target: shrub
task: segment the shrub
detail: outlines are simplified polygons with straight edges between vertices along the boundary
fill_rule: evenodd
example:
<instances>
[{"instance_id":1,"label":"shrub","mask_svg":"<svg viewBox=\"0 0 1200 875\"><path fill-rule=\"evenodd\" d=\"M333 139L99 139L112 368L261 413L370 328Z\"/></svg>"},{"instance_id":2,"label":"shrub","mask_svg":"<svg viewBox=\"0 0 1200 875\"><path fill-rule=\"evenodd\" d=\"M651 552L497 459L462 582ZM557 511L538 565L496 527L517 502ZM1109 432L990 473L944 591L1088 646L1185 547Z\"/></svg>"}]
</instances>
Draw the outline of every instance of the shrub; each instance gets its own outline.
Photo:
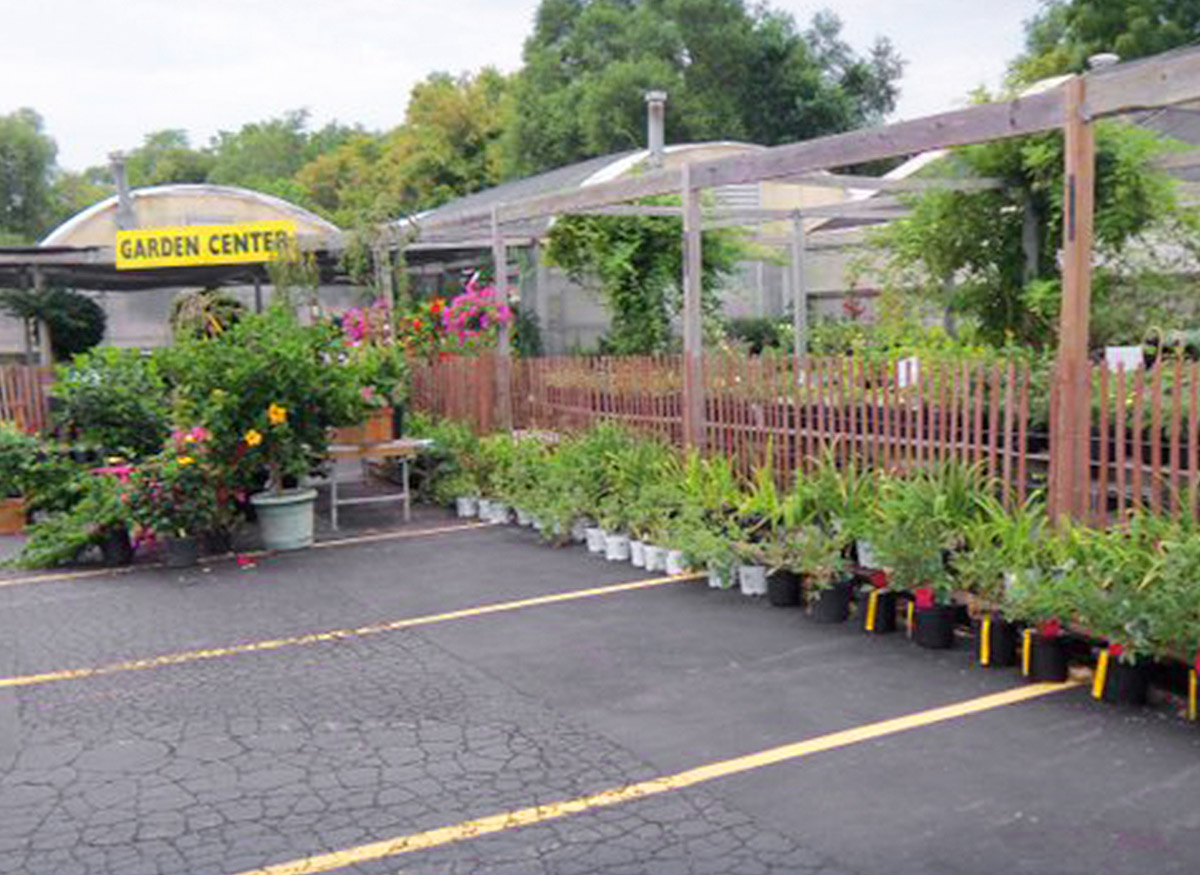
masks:
<instances>
[{"instance_id":1,"label":"shrub","mask_svg":"<svg viewBox=\"0 0 1200 875\"><path fill-rule=\"evenodd\" d=\"M104 454L137 457L151 455L160 450L169 433L169 407L168 390L156 357L144 355L138 350L103 347L75 357L72 364L59 367L57 380L52 389L52 397L56 399L55 416L57 425L79 440L98 449Z\"/></svg>"}]
</instances>

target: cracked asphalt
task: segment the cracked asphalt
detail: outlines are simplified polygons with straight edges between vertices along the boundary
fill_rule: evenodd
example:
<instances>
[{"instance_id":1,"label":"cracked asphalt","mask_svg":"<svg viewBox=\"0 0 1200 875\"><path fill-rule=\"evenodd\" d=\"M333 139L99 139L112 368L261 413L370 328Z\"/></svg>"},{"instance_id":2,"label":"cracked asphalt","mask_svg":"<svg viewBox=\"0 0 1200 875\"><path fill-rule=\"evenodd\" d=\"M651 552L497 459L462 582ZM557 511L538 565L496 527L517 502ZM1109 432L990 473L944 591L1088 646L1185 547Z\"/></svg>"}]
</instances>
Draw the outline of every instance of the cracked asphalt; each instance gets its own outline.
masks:
<instances>
[{"instance_id":1,"label":"cracked asphalt","mask_svg":"<svg viewBox=\"0 0 1200 875\"><path fill-rule=\"evenodd\" d=\"M868 640L849 627L817 627L801 615L690 582L368 636L0 691L0 873L162 873L234 873L601 791L765 748L1011 688L1020 682L1009 673L972 668L965 653L923 653L897 638ZM1163 711L1117 712L1074 691L677 791L338 870L368 873L755 873L1200 872L1199 746L1196 731ZM115 577L0 587L0 678L368 624L644 578L637 569L538 545L530 532L504 527L375 542L269 558L244 571L228 561L181 573L151 568ZM412 530L451 523L439 512L421 511Z\"/></svg>"}]
</instances>

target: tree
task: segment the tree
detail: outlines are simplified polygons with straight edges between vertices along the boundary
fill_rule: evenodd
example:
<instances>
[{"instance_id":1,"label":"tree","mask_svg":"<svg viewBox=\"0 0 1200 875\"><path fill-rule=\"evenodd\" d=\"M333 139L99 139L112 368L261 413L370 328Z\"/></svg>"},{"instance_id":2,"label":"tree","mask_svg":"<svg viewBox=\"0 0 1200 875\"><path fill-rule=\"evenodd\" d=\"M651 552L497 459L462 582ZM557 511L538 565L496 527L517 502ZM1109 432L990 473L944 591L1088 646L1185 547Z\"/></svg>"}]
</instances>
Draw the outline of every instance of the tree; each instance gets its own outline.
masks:
<instances>
[{"instance_id":1,"label":"tree","mask_svg":"<svg viewBox=\"0 0 1200 875\"><path fill-rule=\"evenodd\" d=\"M498 146L504 125L508 78L491 67L472 74L434 73L413 87L404 123L383 136L359 134L302 167L295 179L305 190L305 198L345 228L366 221L378 221L415 210L429 208L499 182Z\"/></svg>"},{"instance_id":2,"label":"tree","mask_svg":"<svg viewBox=\"0 0 1200 875\"><path fill-rule=\"evenodd\" d=\"M45 323L49 331L53 358L63 360L85 352L103 341L106 324L106 315L102 307L92 299L80 293L56 287L43 290L0 290L0 310L15 318L26 320L39 320Z\"/></svg>"},{"instance_id":3,"label":"tree","mask_svg":"<svg viewBox=\"0 0 1200 875\"><path fill-rule=\"evenodd\" d=\"M1061 273L1058 261L1063 213L1063 139L1055 132L955 149L952 165L956 171L1002 179L1004 189L970 192L934 190L915 200L912 214L881 229L874 241L885 249L884 283L892 288L914 291L923 299L976 320L984 339L999 346L1011 340L1050 347L1055 339L1061 292ZM1152 165L1152 159L1167 147L1155 133L1120 122L1097 122L1097 171L1095 217L1095 277L1092 310L1102 315L1093 321L1093 340L1132 329L1107 317L1108 304L1131 272L1126 258L1135 243L1146 244L1149 237L1173 236L1181 247L1194 247L1195 214L1181 209L1172 179ZM1031 253L1024 243L1028 221L1035 244Z\"/></svg>"},{"instance_id":4,"label":"tree","mask_svg":"<svg viewBox=\"0 0 1200 875\"><path fill-rule=\"evenodd\" d=\"M301 167L321 155L336 148L361 131L334 123L316 131L308 132L308 110L299 109L286 112L282 117L244 125L236 132L221 131L212 140L209 148L213 156L213 163L207 178L209 182L240 186L270 193L292 200L303 201L305 189L293 179Z\"/></svg>"},{"instance_id":5,"label":"tree","mask_svg":"<svg viewBox=\"0 0 1200 875\"><path fill-rule=\"evenodd\" d=\"M207 181L215 166L215 158L210 152L192 148L186 131L177 129L165 129L145 135L142 145L128 154L126 166L130 187L150 186L172 183L201 183Z\"/></svg>"},{"instance_id":6,"label":"tree","mask_svg":"<svg viewBox=\"0 0 1200 875\"><path fill-rule=\"evenodd\" d=\"M894 107L902 64L887 40L879 40L865 58L841 40L841 23L831 12L818 13L807 32L801 32L790 14L761 7L748 8L742 0L543 0L524 50L525 65L513 84L513 115L504 140L504 167L507 175L525 175L595 155L643 146L645 112L643 90L666 89L676 110L667 114L667 133L670 140L740 139L771 145L849 129L879 119Z\"/></svg>"},{"instance_id":7,"label":"tree","mask_svg":"<svg viewBox=\"0 0 1200 875\"><path fill-rule=\"evenodd\" d=\"M1102 52L1114 52L1126 60L1157 54L1178 47L1200 43L1200 5L1192 0L1047 0L1042 9L1026 26L1026 51L1012 63L1013 80L1019 83L1028 83L1057 74L1084 71L1088 56Z\"/></svg>"},{"instance_id":8,"label":"tree","mask_svg":"<svg viewBox=\"0 0 1200 875\"><path fill-rule=\"evenodd\" d=\"M0 241L6 238L14 242L32 243L45 232L53 214L52 181L57 149L55 142L44 132L42 117L32 109L23 108L6 115L0 115Z\"/></svg>"}]
</instances>

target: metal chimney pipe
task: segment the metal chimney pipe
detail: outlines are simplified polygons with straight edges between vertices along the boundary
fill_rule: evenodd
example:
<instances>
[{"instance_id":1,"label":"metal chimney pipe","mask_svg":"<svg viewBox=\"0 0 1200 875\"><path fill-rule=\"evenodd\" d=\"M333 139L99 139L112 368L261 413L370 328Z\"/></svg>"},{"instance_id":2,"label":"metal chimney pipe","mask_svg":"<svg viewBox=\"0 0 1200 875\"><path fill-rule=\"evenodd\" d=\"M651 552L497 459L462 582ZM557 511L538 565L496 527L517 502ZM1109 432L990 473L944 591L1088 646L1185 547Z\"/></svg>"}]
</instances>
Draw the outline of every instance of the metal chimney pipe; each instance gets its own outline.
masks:
<instances>
[{"instance_id":1,"label":"metal chimney pipe","mask_svg":"<svg viewBox=\"0 0 1200 875\"><path fill-rule=\"evenodd\" d=\"M647 105L647 146L650 154L649 164L654 167L662 167L665 151L665 107L667 99L667 92L659 90L653 90L645 93L644 97Z\"/></svg>"},{"instance_id":2,"label":"metal chimney pipe","mask_svg":"<svg viewBox=\"0 0 1200 875\"><path fill-rule=\"evenodd\" d=\"M110 168L117 191L118 202L116 213L116 225L119 230L135 229L138 225L126 173L126 155L118 150L109 154Z\"/></svg>"}]
</instances>

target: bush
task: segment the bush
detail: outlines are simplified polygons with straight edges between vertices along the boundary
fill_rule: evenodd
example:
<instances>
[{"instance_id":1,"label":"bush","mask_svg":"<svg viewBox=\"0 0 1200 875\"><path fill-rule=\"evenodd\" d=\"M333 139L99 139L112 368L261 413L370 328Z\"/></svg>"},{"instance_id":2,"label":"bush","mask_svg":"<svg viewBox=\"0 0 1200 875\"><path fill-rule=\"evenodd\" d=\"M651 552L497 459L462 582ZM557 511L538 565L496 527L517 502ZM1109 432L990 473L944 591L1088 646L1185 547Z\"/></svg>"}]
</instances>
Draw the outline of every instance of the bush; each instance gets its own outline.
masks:
<instances>
[{"instance_id":1,"label":"bush","mask_svg":"<svg viewBox=\"0 0 1200 875\"><path fill-rule=\"evenodd\" d=\"M18 497L26 494L30 486L29 475L37 461L40 445L37 438L27 434L9 423L0 423L0 497Z\"/></svg>"},{"instance_id":2,"label":"bush","mask_svg":"<svg viewBox=\"0 0 1200 875\"><path fill-rule=\"evenodd\" d=\"M184 421L204 424L210 433L211 457L227 466L223 479L233 487L259 489L268 470L276 474L273 486L282 487L284 477L291 481L321 467L327 458L328 428L356 423L364 417L365 408L354 368L346 366L341 331L331 324L303 326L285 309L276 306L264 313L245 316L227 331L210 338L185 338L163 354L163 366L175 386L176 414Z\"/></svg>"},{"instance_id":3,"label":"bush","mask_svg":"<svg viewBox=\"0 0 1200 875\"><path fill-rule=\"evenodd\" d=\"M52 388L52 396L56 401L54 417L57 425L75 438L96 448L106 455L138 457L152 455L160 450L169 433L169 403L167 387L155 356L145 356L138 350L103 347L75 357L72 364L59 367L57 381Z\"/></svg>"}]
</instances>

